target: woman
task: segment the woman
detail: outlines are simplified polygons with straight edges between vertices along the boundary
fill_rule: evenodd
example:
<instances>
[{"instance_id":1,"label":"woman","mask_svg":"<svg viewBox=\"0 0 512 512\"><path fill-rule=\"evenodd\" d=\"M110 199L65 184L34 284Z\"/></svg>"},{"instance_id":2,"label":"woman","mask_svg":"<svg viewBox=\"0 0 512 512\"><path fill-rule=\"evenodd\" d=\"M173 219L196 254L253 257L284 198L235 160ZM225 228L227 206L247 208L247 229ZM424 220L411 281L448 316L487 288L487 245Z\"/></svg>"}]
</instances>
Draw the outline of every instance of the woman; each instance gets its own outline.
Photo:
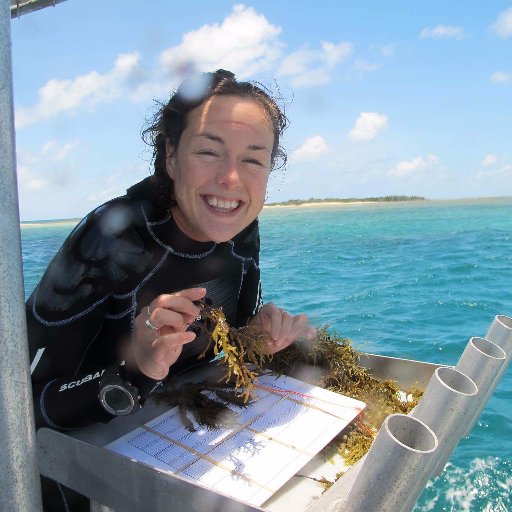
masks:
<instances>
[{"instance_id":1,"label":"woman","mask_svg":"<svg viewBox=\"0 0 512 512\"><path fill-rule=\"evenodd\" d=\"M259 239L257 217L263 206L269 174L281 155L279 142L287 121L275 102L260 88L248 82L237 82L233 74L222 69L184 82L159 113L154 124L144 132L154 147L155 175L129 189L126 195L104 204L85 217L63 244L27 303L36 426L67 430L128 413L139 408L158 384L198 364L197 356L203 351L209 338L200 325L198 301L209 300L214 307L221 307L230 325L258 324L271 334L267 352L276 353L300 337L313 337L314 332L304 315L293 316L270 303L262 306L259 267ZM63 505L53 503L46 510L65 510Z\"/></svg>"}]
</instances>

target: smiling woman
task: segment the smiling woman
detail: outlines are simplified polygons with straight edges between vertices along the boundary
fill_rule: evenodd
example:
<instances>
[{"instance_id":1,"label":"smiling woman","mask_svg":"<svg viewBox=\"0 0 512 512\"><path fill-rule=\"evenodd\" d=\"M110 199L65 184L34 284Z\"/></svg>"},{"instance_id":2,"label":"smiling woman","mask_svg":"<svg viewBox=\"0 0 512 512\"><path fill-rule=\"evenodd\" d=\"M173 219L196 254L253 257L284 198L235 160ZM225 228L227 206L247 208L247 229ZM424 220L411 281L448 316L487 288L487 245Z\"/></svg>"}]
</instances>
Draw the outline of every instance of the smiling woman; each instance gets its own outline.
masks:
<instances>
[{"instance_id":1,"label":"smiling woman","mask_svg":"<svg viewBox=\"0 0 512 512\"><path fill-rule=\"evenodd\" d=\"M27 312L36 425L59 429L72 429L133 412L142 406L153 390L183 371L200 364L198 356L208 353L201 361L213 359L208 333L200 317L200 301L221 309L230 325L237 327L251 325L269 332L264 348L269 355L281 350L300 337L310 338L316 334L305 315L292 315L271 303L263 305L261 298L258 217L263 206L269 173L283 155L278 143L287 121L272 98L254 83L237 82L233 74L222 70L195 76L183 83L143 135L154 147L155 174L130 188L125 195L98 207L79 223L58 252L27 302ZM45 510L88 510L87 500L44 480Z\"/></svg>"}]
</instances>

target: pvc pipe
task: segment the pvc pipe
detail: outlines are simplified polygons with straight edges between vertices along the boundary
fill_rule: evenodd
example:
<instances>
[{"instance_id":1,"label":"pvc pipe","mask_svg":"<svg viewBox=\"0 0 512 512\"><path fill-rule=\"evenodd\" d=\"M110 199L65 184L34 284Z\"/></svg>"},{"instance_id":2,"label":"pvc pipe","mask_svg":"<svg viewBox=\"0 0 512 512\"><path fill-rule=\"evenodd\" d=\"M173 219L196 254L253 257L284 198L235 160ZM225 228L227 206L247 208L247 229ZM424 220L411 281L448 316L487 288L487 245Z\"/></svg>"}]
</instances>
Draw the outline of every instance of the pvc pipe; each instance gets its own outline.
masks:
<instances>
[{"instance_id":1,"label":"pvc pipe","mask_svg":"<svg viewBox=\"0 0 512 512\"><path fill-rule=\"evenodd\" d=\"M510 362L512 355L512 318L501 315L497 315L486 334L485 339L493 343L502 349L505 354L505 359L502 363L493 380L488 387L486 394L479 401L479 405L474 414L474 420L477 421L485 406L491 397L497 385ZM471 426L473 428L474 421Z\"/></svg>"},{"instance_id":2,"label":"pvc pipe","mask_svg":"<svg viewBox=\"0 0 512 512\"><path fill-rule=\"evenodd\" d=\"M435 433L423 422L415 418L401 414L392 414L386 418L374 441L354 482L344 501L343 512L380 512L384 511L409 512L427 483L429 475L427 471L438 443Z\"/></svg>"},{"instance_id":3,"label":"pvc pipe","mask_svg":"<svg viewBox=\"0 0 512 512\"><path fill-rule=\"evenodd\" d=\"M502 348L505 352L510 353L512 348L512 318L501 315L497 315L490 327L485 337L487 339L493 342Z\"/></svg>"},{"instance_id":4,"label":"pvc pipe","mask_svg":"<svg viewBox=\"0 0 512 512\"><path fill-rule=\"evenodd\" d=\"M484 338L478 337L472 337L469 341L455 368L469 377L474 381L478 388L478 393L469 423L464 432L463 437L468 436L486 404L489 397L489 390L504 363L506 359L506 354L503 349L494 343Z\"/></svg>"},{"instance_id":5,"label":"pvc pipe","mask_svg":"<svg viewBox=\"0 0 512 512\"><path fill-rule=\"evenodd\" d=\"M0 0L0 202L0 430L0 445L2 449L0 460L0 511L38 511L42 510L39 474L37 468L35 434L30 376L24 297L20 232L16 176L15 139L13 106L10 17L10 1Z\"/></svg>"},{"instance_id":6,"label":"pvc pipe","mask_svg":"<svg viewBox=\"0 0 512 512\"><path fill-rule=\"evenodd\" d=\"M498 382L510 363L512 356L512 318L501 315L496 316L487 333L485 338L499 346L506 354L506 359L499 371L488 394L490 396Z\"/></svg>"},{"instance_id":7,"label":"pvc pipe","mask_svg":"<svg viewBox=\"0 0 512 512\"><path fill-rule=\"evenodd\" d=\"M429 469L436 476L441 472L452 451L460 440L467 424L468 418L474 408L474 402L478 389L472 379L460 372L450 367L439 367L435 371L419 403L411 413L412 416L426 423L434 432L438 438L439 446L435 459Z\"/></svg>"}]
</instances>

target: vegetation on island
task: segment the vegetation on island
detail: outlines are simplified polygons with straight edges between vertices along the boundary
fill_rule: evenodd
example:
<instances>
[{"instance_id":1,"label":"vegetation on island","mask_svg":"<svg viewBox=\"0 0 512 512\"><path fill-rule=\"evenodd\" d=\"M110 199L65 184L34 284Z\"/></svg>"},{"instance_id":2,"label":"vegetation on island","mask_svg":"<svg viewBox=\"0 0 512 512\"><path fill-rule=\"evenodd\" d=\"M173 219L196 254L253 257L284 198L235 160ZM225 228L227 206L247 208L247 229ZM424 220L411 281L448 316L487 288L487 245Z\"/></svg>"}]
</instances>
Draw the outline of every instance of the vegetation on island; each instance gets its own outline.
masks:
<instances>
[{"instance_id":1,"label":"vegetation on island","mask_svg":"<svg viewBox=\"0 0 512 512\"><path fill-rule=\"evenodd\" d=\"M389 202L412 201L423 201L427 199L421 196L391 195L386 196L373 197L361 198L326 198L320 199L316 198L302 199L293 199L283 202L267 203L267 206L298 206L311 203L343 203L366 202Z\"/></svg>"}]
</instances>

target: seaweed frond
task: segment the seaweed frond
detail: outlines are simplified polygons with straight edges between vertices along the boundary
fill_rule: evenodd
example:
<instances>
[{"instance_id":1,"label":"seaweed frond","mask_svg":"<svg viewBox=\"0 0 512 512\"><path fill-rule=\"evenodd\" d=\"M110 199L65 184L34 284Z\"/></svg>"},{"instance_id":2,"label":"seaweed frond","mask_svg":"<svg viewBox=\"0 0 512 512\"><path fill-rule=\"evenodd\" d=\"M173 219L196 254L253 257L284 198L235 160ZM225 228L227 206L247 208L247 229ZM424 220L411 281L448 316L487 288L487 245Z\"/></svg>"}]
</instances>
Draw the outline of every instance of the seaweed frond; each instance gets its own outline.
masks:
<instances>
[{"instance_id":1,"label":"seaweed frond","mask_svg":"<svg viewBox=\"0 0 512 512\"><path fill-rule=\"evenodd\" d=\"M324 455L338 453L343 456L347 465L352 465L368 451L378 430L387 416L394 413L407 414L418 402L422 394L418 388L413 386L407 390L401 390L396 381L378 379L360 364L360 353L354 349L350 340L330 334L325 327L318 329L316 340L312 343L295 343L274 355L269 367L276 373L287 374L304 364L322 369L317 379L311 383L366 403L366 408L353 424L327 446L323 451ZM403 400L403 392L412 399ZM316 375L310 371L309 375Z\"/></svg>"},{"instance_id":2,"label":"seaweed frond","mask_svg":"<svg viewBox=\"0 0 512 512\"><path fill-rule=\"evenodd\" d=\"M170 386L156 392L152 396L157 403L164 403L172 407L178 406L180 418L187 429L191 432L195 431L193 423L187 414L190 413L197 422L208 429L225 428L233 428L237 423L237 413L226 404L230 403L239 407L244 407L248 405L246 401L242 401L238 395L232 390L223 389L219 385L206 381L199 383L185 383L179 387Z\"/></svg>"},{"instance_id":3,"label":"seaweed frond","mask_svg":"<svg viewBox=\"0 0 512 512\"><path fill-rule=\"evenodd\" d=\"M366 407L363 413L322 451L326 458L338 452L344 459L347 465L352 465L368 451L377 432L388 415L396 412L406 414L419 402L422 393L416 386L402 391L395 381L378 379L371 374L369 370L360 364L360 355L348 338L341 338L328 332L328 325L317 330L317 338L312 341L302 340L271 356L264 353L270 334L258 327L248 326L238 328L230 327L222 311L202 303L201 313L206 329L211 335L208 345L199 357L203 357L211 347L220 364L225 366L225 373L221 380L224 384L205 382L198 384L185 384L179 389L168 388L156 395L157 400L165 401L170 406L179 406L180 415L187 428L192 431L194 427L186 412L191 413L198 423L208 428L229 427L236 421L236 414L226 403L244 407L252 396L255 381L265 366L277 374L293 375L299 373L299 378L329 390L365 402ZM308 372L303 372L304 367L308 368Z\"/></svg>"},{"instance_id":4,"label":"seaweed frond","mask_svg":"<svg viewBox=\"0 0 512 512\"><path fill-rule=\"evenodd\" d=\"M213 344L214 355L220 357L220 363L226 365L226 371L223 380L227 383L232 383L234 388L246 403L251 398L255 379L261 373L263 365L272 358L265 353L266 345L270 335L264 330L255 326L247 326L236 328L229 326L223 312L204 303L201 310L201 316L205 321L206 327L211 329L211 338L207 346L199 358L203 357ZM254 368L249 367L252 363Z\"/></svg>"}]
</instances>

